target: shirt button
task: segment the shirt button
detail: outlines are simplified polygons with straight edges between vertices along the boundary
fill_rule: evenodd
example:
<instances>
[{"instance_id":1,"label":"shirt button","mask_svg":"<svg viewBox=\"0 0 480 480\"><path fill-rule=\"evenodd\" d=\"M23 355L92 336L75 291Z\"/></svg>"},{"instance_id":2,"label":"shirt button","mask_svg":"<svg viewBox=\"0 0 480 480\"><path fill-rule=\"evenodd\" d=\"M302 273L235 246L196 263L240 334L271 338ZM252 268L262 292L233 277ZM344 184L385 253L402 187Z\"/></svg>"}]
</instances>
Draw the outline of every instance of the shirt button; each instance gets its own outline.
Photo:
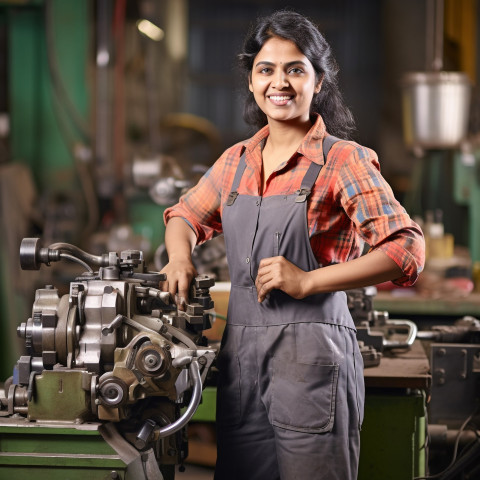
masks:
<instances>
[{"instance_id":1,"label":"shirt button","mask_svg":"<svg viewBox=\"0 0 480 480\"><path fill-rule=\"evenodd\" d=\"M258 199L256 202L257 207L258 206L260 205L260 201Z\"/></svg>"},{"instance_id":2,"label":"shirt button","mask_svg":"<svg viewBox=\"0 0 480 480\"><path fill-rule=\"evenodd\" d=\"M250 263L250 257L247 257L245 261L246 261L247 264Z\"/></svg>"}]
</instances>

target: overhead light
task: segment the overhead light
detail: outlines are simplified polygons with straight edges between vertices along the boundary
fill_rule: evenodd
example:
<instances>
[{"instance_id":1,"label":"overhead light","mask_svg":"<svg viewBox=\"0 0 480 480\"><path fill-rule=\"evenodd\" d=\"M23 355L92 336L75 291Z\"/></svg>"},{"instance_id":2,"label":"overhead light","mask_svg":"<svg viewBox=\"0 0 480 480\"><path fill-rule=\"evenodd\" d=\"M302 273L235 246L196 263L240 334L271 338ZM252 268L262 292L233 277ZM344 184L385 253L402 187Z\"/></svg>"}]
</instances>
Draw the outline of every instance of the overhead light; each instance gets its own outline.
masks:
<instances>
[{"instance_id":1,"label":"overhead light","mask_svg":"<svg viewBox=\"0 0 480 480\"><path fill-rule=\"evenodd\" d=\"M138 30L149 38L155 41L161 41L164 37L165 34L163 30L150 21L145 19L137 20L137 26Z\"/></svg>"}]
</instances>

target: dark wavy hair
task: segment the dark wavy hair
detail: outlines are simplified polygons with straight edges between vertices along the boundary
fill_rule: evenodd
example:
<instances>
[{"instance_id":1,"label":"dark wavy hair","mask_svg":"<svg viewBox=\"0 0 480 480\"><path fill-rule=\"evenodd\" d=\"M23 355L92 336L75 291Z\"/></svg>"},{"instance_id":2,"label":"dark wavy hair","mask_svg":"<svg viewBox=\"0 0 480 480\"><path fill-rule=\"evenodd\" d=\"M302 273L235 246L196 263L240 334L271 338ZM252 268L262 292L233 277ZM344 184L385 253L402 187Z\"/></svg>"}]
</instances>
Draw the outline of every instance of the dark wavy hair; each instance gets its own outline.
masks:
<instances>
[{"instance_id":1,"label":"dark wavy hair","mask_svg":"<svg viewBox=\"0 0 480 480\"><path fill-rule=\"evenodd\" d=\"M251 27L245 39L242 52L238 56L240 69L245 77L244 84L248 90L248 81L250 77L254 60L266 41L273 37L279 37L294 42L300 51L306 56L313 66L318 80L323 76L322 87L320 93L314 95L310 109L311 115L317 113L321 115L329 133L344 139L350 139L352 133L356 130L354 118L350 110L345 104L341 93L339 89L337 77L339 68L332 54L331 48L316 26L307 17L290 10L280 10L269 16L260 18ZM248 124L261 128L267 124L267 118L256 103L252 94L246 92L246 96L244 108L244 119Z\"/></svg>"}]
</instances>

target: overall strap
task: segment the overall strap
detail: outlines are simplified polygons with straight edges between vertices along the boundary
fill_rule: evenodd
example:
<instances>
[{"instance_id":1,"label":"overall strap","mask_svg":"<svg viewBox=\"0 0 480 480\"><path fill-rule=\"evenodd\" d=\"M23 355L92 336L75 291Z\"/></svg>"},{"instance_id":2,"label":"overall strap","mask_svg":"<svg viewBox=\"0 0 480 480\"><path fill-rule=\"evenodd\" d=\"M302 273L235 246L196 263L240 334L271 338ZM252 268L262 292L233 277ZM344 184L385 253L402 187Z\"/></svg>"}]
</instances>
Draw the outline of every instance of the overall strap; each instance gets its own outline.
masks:
<instances>
[{"instance_id":1,"label":"overall strap","mask_svg":"<svg viewBox=\"0 0 480 480\"><path fill-rule=\"evenodd\" d=\"M323 139L323 152L324 162L323 164L319 164L312 162L309 167L302 181L301 188L297 191L298 197L294 200L299 203L305 201L310 194L312 189L321 170L323 166L326 162L328 157L328 153L334 144L342 140L334 136L330 135Z\"/></svg>"},{"instance_id":2,"label":"overall strap","mask_svg":"<svg viewBox=\"0 0 480 480\"><path fill-rule=\"evenodd\" d=\"M245 152L242 153L234 178L231 189L231 191L229 194L226 205L229 206L233 205L238 195L238 189L241 179L246 168Z\"/></svg>"},{"instance_id":3,"label":"overall strap","mask_svg":"<svg viewBox=\"0 0 480 480\"><path fill-rule=\"evenodd\" d=\"M341 139L332 135L328 135L327 137L324 137L323 142L323 149L324 163L326 163L328 155L329 152L332 146L339 141L341 141Z\"/></svg>"}]
</instances>

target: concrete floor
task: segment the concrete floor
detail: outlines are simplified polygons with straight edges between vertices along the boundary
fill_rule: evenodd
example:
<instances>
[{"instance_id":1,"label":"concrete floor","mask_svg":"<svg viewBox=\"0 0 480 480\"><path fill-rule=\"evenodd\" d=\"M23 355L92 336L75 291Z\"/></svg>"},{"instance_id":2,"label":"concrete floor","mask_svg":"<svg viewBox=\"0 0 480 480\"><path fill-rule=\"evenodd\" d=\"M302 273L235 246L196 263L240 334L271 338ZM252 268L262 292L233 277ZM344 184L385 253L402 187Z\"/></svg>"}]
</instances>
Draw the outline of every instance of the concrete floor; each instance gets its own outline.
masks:
<instances>
[{"instance_id":1,"label":"concrete floor","mask_svg":"<svg viewBox=\"0 0 480 480\"><path fill-rule=\"evenodd\" d=\"M185 464L185 472L178 472L177 468L175 475L175 480L213 480L214 468L195 465Z\"/></svg>"}]
</instances>

